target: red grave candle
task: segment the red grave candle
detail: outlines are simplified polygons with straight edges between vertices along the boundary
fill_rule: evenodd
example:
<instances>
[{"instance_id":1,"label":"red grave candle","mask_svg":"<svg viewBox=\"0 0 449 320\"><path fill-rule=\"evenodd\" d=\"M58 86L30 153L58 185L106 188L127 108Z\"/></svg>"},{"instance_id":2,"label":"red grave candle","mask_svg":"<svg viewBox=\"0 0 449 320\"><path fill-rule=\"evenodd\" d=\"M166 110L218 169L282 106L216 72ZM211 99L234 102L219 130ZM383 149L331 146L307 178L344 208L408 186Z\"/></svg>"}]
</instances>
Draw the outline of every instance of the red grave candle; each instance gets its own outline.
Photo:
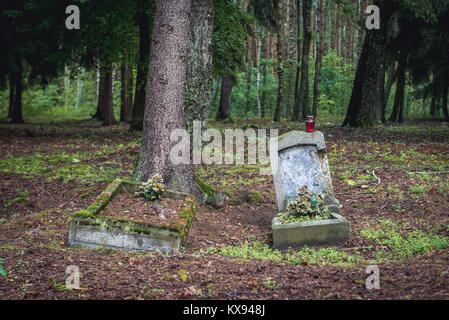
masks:
<instances>
[{"instance_id":1,"label":"red grave candle","mask_svg":"<svg viewBox=\"0 0 449 320\"><path fill-rule=\"evenodd\" d=\"M315 121L314 116L307 116L306 119L305 124L306 122L306 132L311 133L315 132L314 131L314 129Z\"/></svg>"}]
</instances>

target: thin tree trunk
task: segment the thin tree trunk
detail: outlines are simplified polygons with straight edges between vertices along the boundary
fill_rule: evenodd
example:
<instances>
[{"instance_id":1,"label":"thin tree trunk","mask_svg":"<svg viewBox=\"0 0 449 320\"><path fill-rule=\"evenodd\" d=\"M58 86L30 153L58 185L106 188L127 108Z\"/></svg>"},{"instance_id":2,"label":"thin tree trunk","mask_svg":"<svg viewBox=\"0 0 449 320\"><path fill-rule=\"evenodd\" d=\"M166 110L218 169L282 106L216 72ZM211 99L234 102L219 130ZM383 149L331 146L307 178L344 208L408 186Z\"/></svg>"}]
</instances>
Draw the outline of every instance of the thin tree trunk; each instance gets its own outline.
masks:
<instances>
[{"instance_id":1,"label":"thin tree trunk","mask_svg":"<svg viewBox=\"0 0 449 320\"><path fill-rule=\"evenodd\" d=\"M214 110L216 101L220 87L220 80L216 80L214 84L213 85L212 95L211 96L209 110Z\"/></svg>"},{"instance_id":2,"label":"thin tree trunk","mask_svg":"<svg viewBox=\"0 0 449 320\"><path fill-rule=\"evenodd\" d=\"M338 4L338 13L337 11L338 17L337 36L337 55L340 57L342 57L342 40L343 36L342 19L342 5L340 4Z\"/></svg>"},{"instance_id":3,"label":"thin tree trunk","mask_svg":"<svg viewBox=\"0 0 449 320\"><path fill-rule=\"evenodd\" d=\"M84 80L85 70L84 68L80 68L80 72L78 76L77 85L77 89L76 102L74 108L79 108L81 104L83 99L84 89Z\"/></svg>"},{"instance_id":4,"label":"thin tree trunk","mask_svg":"<svg viewBox=\"0 0 449 320\"><path fill-rule=\"evenodd\" d=\"M445 122L449 122L448 103L448 99L449 83L449 79L446 78L444 82L443 88L442 105L443 115L443 119ZM448 76L446 75L445 75L446 77Z\"/></svg>"},{"instance_id":5,"label":"thin tree trunk","mask_svg":"<svg viewBox=\"0 0 449 320\"><path fill-rule=\"evenodd\" d=\"M105 84L105 80L104 67L103 69L100 65L98 68L98 84L97 105L97 110L93 117L93 118L98 120L100 121L104 121L105 119L105 95L106 95L105 91L106 89Z\"/></svg>"},{"instance_id":6,"label":"thin tree trunk","mask_svg":"<svg viewBox=\"0 0 449 320\"><path fill-rule=\"evenodd\" d=\"M300 47L300 25L301 27L300 20L302 7L298 2L297 9L297 17L296 21L297 25L297 37L296 48L297 52L296 67L295 85L294 94L294 106L292 116L292 121L298 121L300 117L300 111L299 106L300 108L299 97L299 83L300 71L300 67L299 65L301 48Z\"/></svg>"},{"instance_id":7,"label":"thin tree trunk","mask_svg":"<svg viewBox=\"0 0 449 320\"><path fill-rule=\"evenodd\" d=\"M403 109L404 100L405 80L405 68L403 64L403 62L400 62L397 79L396 90L394 105L392 112L390 116L389 121L394 122L398 121L400 123L399 118L400 110Z\"/></svg>"},{"instance_id":8,"label":"thin tree trunk","mask_svg":"<svg viewBox=\"0 0 449 320\"><path fill-rule=\"evenodd\" d=\"M151 28L152 22L148 13L149 1L143 0L138 0L138 9L137 17L139 28L139 59L137 67L137 73L135 95L130 130L142 130L144 117L145 108L146 90L148 73L150 49L151 44L150 42Z\"/></svg>"},{"instance_id":9,"label":"thin tree trunk","mask_svg":"<svg viewBox=\"0 0 449 320\"><path fill-rule=\"evenodd\" d=\"M258 118L259 117L260 119L262 116L261 98L260 89L261 72L260 63L262 47L263 36L262 38L261 34L261 30L257 30L257 56L256 60L257 78L256 84L257 94Z\"/></svg>"},{"instance_id":10,"label":"thin tree trunk","mask_svg":"<svg viewBox=\"0 0 449 320\"><path fill-rule=\"evenodd\" d=\"M324 40L323 36L322 31L324 27L324 20L322 20L324 10L325 2L324 0L320 0L317 15L317 24L318 26L316 43L317 41L317 56L315 62L315 69L314 88L313 105L313 109L312 113L315 117L317 112L319 92L318 87L320 82L321 74L321 70L322 56L324 48Z\"/></svg>"},{"instance_id":11,"label":"thin tree trunk","mask_svg":"<svg viewBox=\"0 0 449 320\"><path fill-rule=\"evenodd\" d=\"M333 12L334 18L333 22L332 43L332 49L336 51L337 53L338 43L338 12L339 12L338 8L338 4L334 4L333 8L334 8Z\"/></svg>"},{"instance_id":12,"label":"thin tree trunk","mask_svg":"<svg viewBox=\"0 0 449 320\"><path fill-rule=\"evenodd\" d=\"M217 120L221 120L230 119L230 98L233 84L232 83L232 79L229 77L223 77L222 79L221 92L220 102L217 115Z\"/></svg>"},{"instance_id":13,"label":"thin tree trunk","mask_svg":"<svg viewBox=\"0 0 449 320\"><path fill-rule=\"evenodd\" d=\"M392 87L394 83L396 76L395 66L395 62L393 62L388 65L387 72L387 82L385 88L385 92L384 96L385 100L384 101L382 115L383 115L382 120L383 124L384 123L386 122L385 113L388 102Z\"/></svg>"},{"instance_id":14,"label":"thin tree trunk","mask_svg":"<svg viewBox=\"0 0 449 320\"><path fill-rule=\"evenodd\" d=\"M152 38L151 65L150 64L146 100L144 125L140 153L134 176L137 181L146 181L155 174L159 174L169 189L189 193L195 196L201 201L202 196L196 184L193 170L190 160L190 156L183 156L187 162L175 163L172 154L173 148L181 143L190 143L189 137L186 141L172 141L173 131L186 128L184 115L185 99L186 66L189 46L190 12L191 0L156 0L156 5L154 17L155 22ZM190 154L190 148L183 149Z\"/></svg>"},{"instance_id":15,"label":"thin tree trunk","mask_svg":"<svg viewBox=\"0 0 449 320\"><path fill-rule=\"evenodd\" d=\"M303 47L301 69L301 77L299 93L299 109L301 113L298 117L303 120L309 113L309 51L311 39L311 30L310 26L311 20L311 16L312 0L303 0Z\"/></svg>"},{"instance_id":16,"label":"thin tree trunk","mask_svg":"<svg viewBox=\"0 0 449 320\"><path fill-rule=\"evenodd\" d=\"M349 26L349 34L348 53L348 57L350 60L352 64L354 60L354 25L351 18L350 17L346 20L348 20Z\"/></svg>"},{"instance_id":17,"label":"thin tree trunk","mask_svg":"<svg viewBox=\"0 0 449 320\"><path fill-rule=\"evenodd\" d=\"M16 87L14 76L12 73L9 76L9 100L8 113L7 118L10 119L12 115L12 111L14 107L15 99L15 85Z\"/></svg>"},{"instance_id":18,"label":"thin tree trunk","mask_svg":"<svg viewBox=\"0 0 449 320\"><path fill-rule=\"evenodd\" d=\"M22 101L23 79L23 63L22 59L19 55L16 61L17 61L16 66L17 69L15 73L16 74L14 78L15 86L15 97L14 106L12 110L11 119L11 123L16 124L24 123L24 121L22 115Z\"/></svg>"},{"instance_id":19,"label":"thin tree trunk","mask_svg":"<svg viewBox=\"0 0 449 320\"><path fill-rule=\"evenodd\" d=\"M277 93L277 100L274 117L274 121L280 121L281 111L282 107L284 86L283 63L283 48L282 50L283 43L282 38L283 40L282 27L282 7L280 2L277 9L277 14L276 39L277 65L278 86Z\"/></svg>"},{"instance_id":20,"label":"thin tree trunk","mask_svg":"<svg viewBox=\"0 0 449 320\"><path fill-rule=\"evenodd\" d=\"M266 92L267 72L267 66L266 62L265 62L262 67L262 83L261 104L261 117L265 119L266 111ZM263 46L264 46L263 50L264 54L264 59L267 60L269 56L270 52L270 48L268 43L264 38ZM269 39L268 35L269 31L266 29L266 35L267 39Z\"/></svg>"},{"instance_id":21,"label":"thin tree trunk","mask_svg":"<svg viewBox=\"0 0 449 320\"><path fill-rule=\"evenodd\" d=\"M125 56L120 67L120 79L121 83L120 94L121 99L120 114L120 122L122 122L126 121L126 117L127 97L127 60L126 56Z\"/></svg>"},{"instance_id":22,"label":"thin tree trunk","mask_svg":"<svg viewBox=\"0 0 449 320\"><path fill-rule=\"evenodd\" d=\"M103 125L106 126L113 125L117 123L114 116L113 103L113 69L112 64L104 68L104 101L103 99L104 107L104 120Z\"/></svg>"},{"instance_id":23,"label":"thin tree trunk","mask_svg":"<svg viewBox=\"0 0 449 320\"><path fill-rule=\"evenodd\" d=\"M436 103L438 95L438 89L436 85L435 80L434 81L432 84L433 85L432 92L433 92L431 100L430 114L431 116L435 116L436 114Z\"/></svg>"},{"instance_id":24,"label":"thin tree trunk","mask_svg":"<svg viewBox=\"0 0 449 320\"><path fill-rule=\"evenodd\" d=\"M287 92L286 99L286 103L285 112L284 116L288 119L290 119L291 115L292 96L292 92L294 88L296 59L297 58L296 45L296 40L295 42L297 32L296 29L296 1L290 1L289 18L289 65L288 69L289 71Z\"/></svg>"},{"instance_id":25,"label":"thin tree trunk","mask_svg":"<svg viewBox=\"0 0 449 320\"><path fill-rule=\"evenodd\" d=\"M133 103L133 91L134 83L133 65L128 63L126 67L126 76L127 80L126 89L127 98L126 96L125 117L125 121L129 123L132 119Z\"/></svg>"}]
</instances>

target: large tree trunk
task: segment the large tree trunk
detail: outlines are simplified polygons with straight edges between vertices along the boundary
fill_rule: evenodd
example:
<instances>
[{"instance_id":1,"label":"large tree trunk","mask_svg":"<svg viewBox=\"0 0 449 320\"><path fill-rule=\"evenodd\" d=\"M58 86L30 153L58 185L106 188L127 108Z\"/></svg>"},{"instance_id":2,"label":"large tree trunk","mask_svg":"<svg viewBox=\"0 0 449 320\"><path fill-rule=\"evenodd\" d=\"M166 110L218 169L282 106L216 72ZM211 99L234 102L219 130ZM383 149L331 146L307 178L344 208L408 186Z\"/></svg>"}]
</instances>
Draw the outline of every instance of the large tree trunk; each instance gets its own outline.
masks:
<instances>
[{"instance_id":1,"label":"large tree trunk","mask_svg":"<svg viewBox=\"0 0 449 320\"><path fill-rule=\"evenodd\" d=\"M277 64L278 87L277 92L277 101L274 116L274 121L280 121L283 97L284 86L283 63L283 36L282 32L283 28L282 21L282 8L281 3L278 3L277 13L276 32L276 42Z\"/></svg>"},{"instance_id":2,"label":"large tree trunk","mask_svg":"<svg viewBox=\"0 0 449 320\"><path fill-rule=\"evenodd\" d=\"M104 96L103 100L104 106L104 118L103 125L106 126L117 124L114 116L113 103L113 71L112 64L104 68Z\"/></svg>"},{"instance_id":3,"label":"large tree trunk","mask_svg":"<svg viewBox=\"0 0 449 320\"><path fill-rule=\"evenodd\" d=\"M155 174L159 174L169 189L193 194L201 200L201 194L195 182L194 174L190 159L190 153L185 163L175 163L171 153L173 147L179 143L178 141L172 142L171 136L174 131L186 128L184 115L186 71L189 42L190 16L191 0L156 0L155 19L152 41L151 62L149 69L149 79L147 89L144 124L141 148L134 176L137 181L146 181ZM181 143L189 143L190 139L186 139ZM180 138L175 134L176 140ZM187 152L191 152L188 147Z\"/></svg>"},{"instance_id":4,"label":"large tree trunk","mask_svg":"<svg viewBox=\"0 0 449 320\"><path fill-rule=\"evenodd\" d=\"M382 73L384 61L384 53L389 21L394 11L394 4L386 0L378 0L373 3L381 8L381 18L382 24L380 30L374 29L367 31L366 36L357 69L351 97L346 116L343 126L361 127L372 126L375 122L377 110L382 109L384 101L379 97L384 96L383 88L379 84L379 72Z\"/></svg>"},{"instance_id":5,"label":"large tree trunk","mask_svg":"<svg viewBox=\"0 0 449 320\"><path fill-rule=\"evenodd\" d=\"M299 105L297 109L301 114L296 115L296 119L305 119L309 112L309 56L310 52L309 51L311 40L311 20L312 0L303 0L303 42L302 53L301 72L301 76L298 101Z\"/></svg>"},{"instance_id":6,"label":"large tree trunk","mask_svg":"<svg viewBox=\"0 0 449 320\"><path fill-rule=\"evenodd\" d=\"M232 90L233 82L232 84L232 79L229 77L223 77L222 81L221 92L220 102L216 119L219 120L230 119L230 98Z\"/></svg>"},{"instance_id":7,"label":"large tree trunk","mask_svg":"<svg viewBox=\"0 0 449 320\"><path fill-rule=\"evenodd\" d=\"M22 57L18 57L16 66L17 70L16 69L14 78L15 86L15 94L14 105L12 110L11 119L11 123L16 124L24 123L22 115L22 102L23 80L23 62L21 58Z\"/></svg>"},{"instance_id":8,"label":"large tree trunk","mask_svg":"<svg viewBox=\"0 0 449 320\"><path fill-rule=\"evenodd\" d=\"M186 124L190 133L192 127L193 121L198 120L204 122L203 128L206 128L212 87L212 52L213 22L213 0L194 0L192 3L189 42L189 51L187 69L186 94L185 111Z\"/></svg>"},{"instance_id":9,"label":"large tree trunk","mask_svg":"<svg viewBox=\"0 0 449 320\"><path fill-rule=\"evenodd\" d=\"M324 38L322 32L324 28L324 13L325 7L324 9L325 2L324 0L320 0L317 15L317 21L318 29L316 42L317 52L315 63L315 73L314 84L313 109L312 114L316 117L317 112L319 92L318 87L320 82L321 74L321 68L322 58L324 47Z\"/></svg>"},{"instance_id":10,"label":"large tree trunk","mask_svg":"<svg viewBox=\"0 0 449 320\"><path fill-rule=\"evenodd\" d=\"M139 59L137 69L136 85L134 103L130 128L132 130L142 130L144 117L146 96L146 91L148 72L150 48L150 35L152 22L148 13L149 7L149 1L143 0L138 0L138 8L137 19L139 27Z\"/></svg>"}]
</instances>

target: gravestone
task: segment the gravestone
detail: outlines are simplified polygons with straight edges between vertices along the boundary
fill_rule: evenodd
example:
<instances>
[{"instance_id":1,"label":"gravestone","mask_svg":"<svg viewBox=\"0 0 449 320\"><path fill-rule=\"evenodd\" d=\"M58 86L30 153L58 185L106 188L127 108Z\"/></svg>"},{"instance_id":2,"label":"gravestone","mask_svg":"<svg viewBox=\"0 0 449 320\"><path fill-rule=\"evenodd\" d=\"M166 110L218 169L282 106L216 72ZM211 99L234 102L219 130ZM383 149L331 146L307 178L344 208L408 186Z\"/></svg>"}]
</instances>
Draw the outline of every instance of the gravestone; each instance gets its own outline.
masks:
<instances>
[{"instance_id":1,"label":"gravestone","mask_svg":"<svg viewBox=\"0 0 449 320\"><path fill-rule=\"evenodd\" d=\"M322 193L324 205L330 209L332 219L324 220L282 224L277 216L272 220L273 240L275 246L281 248L310 245L334 244L344 242L349 239L350 231L349 222L340 215L340 203L334 196L324 137L322 133L318 131L311 133L292 131L279 137L277 143L277 148L271 151L278 160L271 163L277 199L279 213L284 212L288 203L297 197L297 190L304 186L308 187L310 193Z\"/></svg>"}]
</instances>

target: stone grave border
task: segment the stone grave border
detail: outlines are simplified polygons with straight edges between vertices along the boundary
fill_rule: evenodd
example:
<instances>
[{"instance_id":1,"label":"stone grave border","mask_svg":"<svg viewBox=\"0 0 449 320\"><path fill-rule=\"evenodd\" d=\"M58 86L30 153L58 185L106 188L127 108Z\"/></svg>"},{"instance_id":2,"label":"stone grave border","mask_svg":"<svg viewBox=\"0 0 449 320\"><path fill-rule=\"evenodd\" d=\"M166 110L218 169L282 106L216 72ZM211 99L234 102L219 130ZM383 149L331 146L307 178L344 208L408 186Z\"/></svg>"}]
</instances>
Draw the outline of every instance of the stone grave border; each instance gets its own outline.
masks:
<instances>
[{"instance_id":1,"label":"stone grave border","mask_svg":"<svg viewBox=\"0 0 449 320\"><path fill-rule=\"evenodd\" d=\"M70 224L70 228L67 245L71 247L79 247L96 249L100 248L119 249L129 251L159 251L163 253L169 253L178 251L192 229L197 203L190 194L167 190L162 197L178 200L183 200L189 205L183 208L179 213L179 219L174 223L167 226L131 221L130 220L101 216L99 214L116 195L125 192L134 193L136 188L136 183L132 181L124 181L120 179L115 179L96 199L91 205L84 210L77 211L69 220Z\"/></svg>"}]
</instances>

